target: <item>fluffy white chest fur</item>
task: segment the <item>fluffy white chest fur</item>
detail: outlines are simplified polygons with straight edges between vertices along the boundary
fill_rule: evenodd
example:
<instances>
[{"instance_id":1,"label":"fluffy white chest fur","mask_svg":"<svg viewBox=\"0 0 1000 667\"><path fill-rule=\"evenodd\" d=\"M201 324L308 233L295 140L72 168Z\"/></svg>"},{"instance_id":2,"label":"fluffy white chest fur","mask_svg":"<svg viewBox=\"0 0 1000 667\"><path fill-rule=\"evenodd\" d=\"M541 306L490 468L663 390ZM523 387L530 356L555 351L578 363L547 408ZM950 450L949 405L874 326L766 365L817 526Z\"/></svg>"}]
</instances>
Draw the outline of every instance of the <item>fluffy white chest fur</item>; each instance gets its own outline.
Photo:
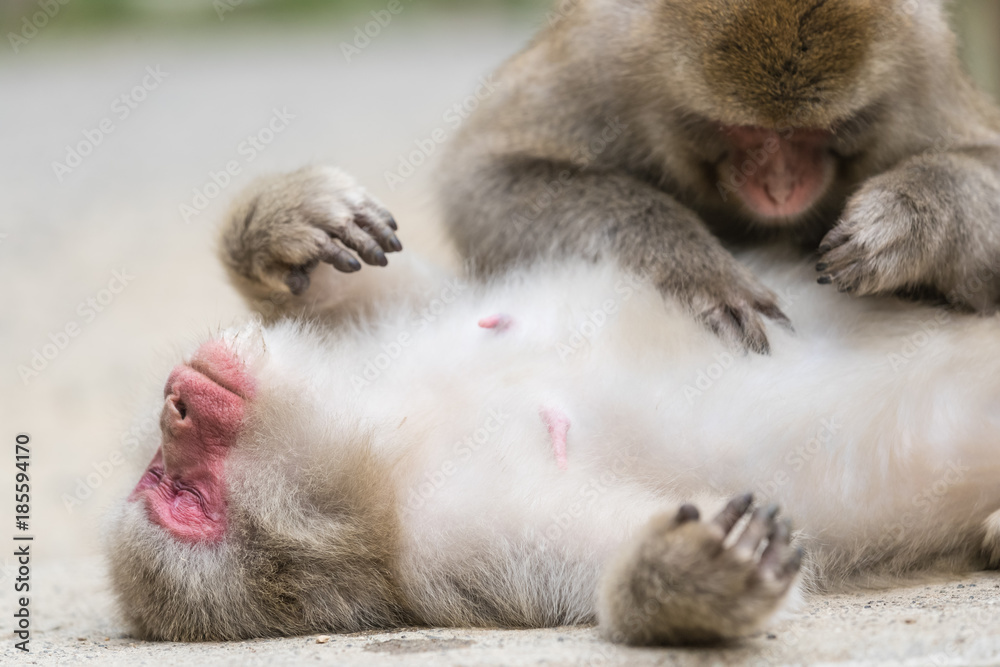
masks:
<instances>
[{"instance_id":1,"label":"fluffy white chest fur","mask_svg":"<svg viewBox=\"0 0 1000 667\"><path fill-rule=\"evenodd\" d=\"M221 546L180 545L127 502L111 540L122 554L142 536L148 543L115 558L116 583L127 607L158 609L148 591L137 586L138 550L184 550L185 569L171 563L175 587L196 568L227 580L227 595L212 591L211 605L233 597L273 614L252 585L219 564L271 552L233 537L275 530L283 571L304 572L282 586L309 589L347 577L347 565L378 551L392 596L377 603L350 598L354 578L323 595L283 622L219 621L210 632L181 615L163 630L150 620L134 621L147 636L228 637L391 624L393 618L440 625L544 625L599 620L608 638L632 642L694 642L739 635L760 627L797 589L873 581L935 567L955 571L997 563L1000 550L1000 321L892 300L854 299L813 285L810 266L772 254L742 257L779 294L796 330L771 330L771 356L737 354L638 279L609 266L569 265L519 272L486 288L435 273L405 255L390 267L350 276L319 268L307 297L314 319L242 326L221 336L257 387L225 473L231 524ZM772 502L793 522L795 540L775 517ZM318 525L333 536L331 546L312 536ZM749 490L761 509L749 515ZM186 409L197 418L197 395ZM204 592L186 592L205 606Z\"/></svg>"},{"instance_id":2,"label":"fluffy white chest fur","mask_svg":"<svg viewBox=\"0 0 1000 667\"><path fill-rule=\"evenodd\" d=\"M996 553L996 534L987 520L1000 506L1000 322L892 300L859 300L813 285L809 266L771 254L742 258L780 294L796 331L771 331L775 351L768 357L735 353L638 279L611 268L574 265L520 273L484 289L451 278L429 277L421 289L410 275L405 298L392 299L400 285L388 279L375 320L318 337L289 322L264 332L270 361L312 378L317 408L371 431L375 449L393 461L393 481L406 536L419 570L428 562L449 563L452 550L507 548L560 554L556 567L592 559L595 586L602 562L656 513L690 501L712 514L732 495L751 490L760 503L778 503L791 518L809 552L815 580L830 585L845 577L897 572L943 558L954 563Z\"/></svg>"}]
</instances>

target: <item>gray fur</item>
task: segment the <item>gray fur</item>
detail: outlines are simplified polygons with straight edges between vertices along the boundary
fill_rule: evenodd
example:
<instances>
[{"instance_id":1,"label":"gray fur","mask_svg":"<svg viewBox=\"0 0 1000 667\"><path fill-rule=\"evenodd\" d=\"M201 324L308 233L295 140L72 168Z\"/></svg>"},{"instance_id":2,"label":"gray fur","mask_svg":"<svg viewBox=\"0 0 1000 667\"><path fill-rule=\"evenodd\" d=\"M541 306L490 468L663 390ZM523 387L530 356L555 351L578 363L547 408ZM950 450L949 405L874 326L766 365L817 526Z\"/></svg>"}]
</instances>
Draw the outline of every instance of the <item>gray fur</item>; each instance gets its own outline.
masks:
<instances>
[{"instance_id":1,"label":"gray fur","mask_svg":"<svg viewBox=\"0 0 1000 667\"><path fill-rule=\"evenodd\" d=\"M954 305L992 313L1000 294L1000 114L962 70L942 2L858 2L854 0L638 0L557 2L551 25L500 70L498 90L464 127L449 153L441 189L446 219L457 245L484 275L515 264L568 254L592 259L608 255L636 271L654 276L663 294L675 296L712 329L754 351L769 348L762 317L784 319L773 296L733 258L717 237L739 242L791 237L807 253L819 250L820 281L857 295L927 292L945 296ZM777 225L764 222L725 194L726 177L717 166L727 153L715 123L782 128L824 128L835 132L836 177L825 195L806 213Z\"/></svg>"}]
</instances>

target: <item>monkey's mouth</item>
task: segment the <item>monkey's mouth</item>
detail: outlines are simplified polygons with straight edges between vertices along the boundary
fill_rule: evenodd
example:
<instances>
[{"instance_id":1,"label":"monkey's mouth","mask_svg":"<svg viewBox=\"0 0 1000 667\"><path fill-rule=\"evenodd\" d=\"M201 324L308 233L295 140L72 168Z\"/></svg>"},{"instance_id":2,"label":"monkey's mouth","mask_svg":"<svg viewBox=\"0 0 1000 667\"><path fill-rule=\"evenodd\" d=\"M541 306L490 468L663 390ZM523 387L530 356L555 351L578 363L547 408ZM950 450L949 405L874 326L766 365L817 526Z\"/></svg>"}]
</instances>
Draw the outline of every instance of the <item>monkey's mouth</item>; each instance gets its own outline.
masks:
<instances>
[{"instance_id":1,"label":"monkey's mouth","mask_svg":"<svg viewBox=\"0 0 1000 667\"><path fill-rule=\"evenodd\" d=\"M731 150L718 169L719 191L725 201L732 195L760 221L775 224L793 222L812 209L829 189L835 176L835 161L831 151L834 135L829 131L810 129L788 129L778 130L756 127L724 126L720 129Z\"/></svg>"},{"instance_id":2,"label":"monkey's mouth","mask_svg":"<svg viewBox=\"0 0 1000 667\"><path fill-rule=\"evenodd\" d=\"M226 506L221 487L222 480L214 477L191 481L169 474L164 464L162 446L128 499L129 503L144 500L147 518L153 523L168 531L173 537L186 542L215 542L221 540L226 533Z\"/></svg>"},{"instance_id":3,"label":"monkey's mouth","mask_svg":"<svg viewBox=\"0 0 1000 667\"><path fill-rule=\"evenodd\" d=\"M144 500L149 520L165 529L177 539L188 542L217 541L224 536L226 528L226 487L224 478L225 462L242 425L246 404L255 392L254 380L246 371L239 357L220 341L213 341L202 346L189 364L181 364L172 371L164 389L164 406L161 415L161 446L129 498L129 501Z\"/></svg>"}]
</instances>

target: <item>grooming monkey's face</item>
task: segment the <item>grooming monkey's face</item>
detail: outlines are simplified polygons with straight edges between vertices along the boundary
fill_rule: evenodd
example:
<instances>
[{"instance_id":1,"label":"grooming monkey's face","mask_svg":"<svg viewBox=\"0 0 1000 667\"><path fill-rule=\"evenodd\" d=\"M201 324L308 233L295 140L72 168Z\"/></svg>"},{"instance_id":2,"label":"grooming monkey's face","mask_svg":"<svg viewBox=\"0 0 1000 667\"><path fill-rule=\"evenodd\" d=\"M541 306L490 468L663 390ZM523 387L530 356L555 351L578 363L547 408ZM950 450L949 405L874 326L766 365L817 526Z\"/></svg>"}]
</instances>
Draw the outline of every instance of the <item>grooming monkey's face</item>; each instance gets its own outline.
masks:
<instances>
[{"instance_id":1,"label":"grooming monkey's face","mask_svg":"<svg viewBox=\"0 0 1000 667\"><path fill-rule=\"evenodd\" d=\"M837 179L839 160L861 153L873 110L891 94L905 50L897 45L917 19L901 0L707 0L703 2L666 1L662 7L670 59L669 69L684 102L687 125L702 125L695 148L712 168L710 177L744 212L761 223L775 225L793 223L815 208Z\"/></svg>"},{"instance_id":2,"label":"grooming monkey's face","mask_svg":"<svg viewBox=\"0 0 1000 667\"><path fill-rule=\"evenodd\" d=\"M778 220L794 220L812 208L824 196L835 176L835 162L831 152L833 133L822 130L773 129L743 126L739 127L722 127L721 132L730 145L719 178L729 176L731 184L743 205L763 221Z\"/></svg>"}]
</instances>

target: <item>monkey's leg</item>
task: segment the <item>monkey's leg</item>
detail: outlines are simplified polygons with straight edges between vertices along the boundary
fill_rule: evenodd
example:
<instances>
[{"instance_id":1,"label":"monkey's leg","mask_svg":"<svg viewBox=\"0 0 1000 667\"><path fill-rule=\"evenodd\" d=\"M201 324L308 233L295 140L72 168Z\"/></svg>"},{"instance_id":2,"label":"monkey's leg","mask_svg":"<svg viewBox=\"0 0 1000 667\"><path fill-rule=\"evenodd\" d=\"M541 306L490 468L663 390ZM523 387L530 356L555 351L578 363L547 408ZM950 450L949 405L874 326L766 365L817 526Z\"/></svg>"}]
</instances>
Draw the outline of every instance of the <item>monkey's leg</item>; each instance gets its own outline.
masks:
<instances>
[{"instance_id":1,"label":"monkey's leg","mask_svg":"<svg viewBox=\"0 0 1000 667\"><path fill-rule=\"evenodd\" d=\"M654 282L664 295L677 299L716 334L749 350L766 353L769 345L762 316L788 323L773 293L765 287L722 246L695 213L667 194L624 173L581 170L572 164L516 157L491 159L472 174L462 173L444 191L452 235L478 272L489 274L523 261L558 256L578 256L593 260L607 255L618 260L622 266Z\"/></svg>"},{"instance_id":2,"label":"monkey's leg","mask_svg":"<svg viewBox=\"0 0 1000 667\"><path fill-rule=\"evenodd\" d=\"M397 226L391 214L348 175L330 167L310 167L292 173L265 178L250 186L236 201L222 229L219 256L237 287L255 309L267 318L280 315L301 305L295 298L305 294L311 283L310 274L322 263L330 264L340 272L351 273L362 269L354 253L370 266L387 266L386 254L403 250L395 234ZM314 292L341 288L342 284L335 287L326 285L310 294L312 304L323 302L324 294Z\"/></svg>"},{"instance_id":3,"label":"monkey's leg","mask_svg":"<svg viewBox=\"0 0 1000 667\"><path fill-rule=\"evenodd\" d=\"M676 515L655 517L637 539L623 549L605 572L599 595L598 613L603 634L612 641L633 644L700 644L740 637L759 629L779 608L794 584L802 562L803 551L790 545L790 525L775 518L777 507L755 509L741 534L731 534L750 508L751 496L736 497L712 522L701 522L697 508L685 504Z\"/></svg>"},{"instance_id":4,"label":"monkey's leg","mask_svg":"<svg viewBox=\"0 0 1000 667\"><path fill-rule=\"evenodd\" d=\"M859 295L886 294L909 288L930 287L947 297L951 302L986 312L995 311L1000 301L1000 146L981 146L918 155L903 162L895 169L869 180L850 201L841 222L825 237L820 249L823 254L817 269L823 274L819 282L834 284L842 291Z\"/></svg>"}]
</instances>

